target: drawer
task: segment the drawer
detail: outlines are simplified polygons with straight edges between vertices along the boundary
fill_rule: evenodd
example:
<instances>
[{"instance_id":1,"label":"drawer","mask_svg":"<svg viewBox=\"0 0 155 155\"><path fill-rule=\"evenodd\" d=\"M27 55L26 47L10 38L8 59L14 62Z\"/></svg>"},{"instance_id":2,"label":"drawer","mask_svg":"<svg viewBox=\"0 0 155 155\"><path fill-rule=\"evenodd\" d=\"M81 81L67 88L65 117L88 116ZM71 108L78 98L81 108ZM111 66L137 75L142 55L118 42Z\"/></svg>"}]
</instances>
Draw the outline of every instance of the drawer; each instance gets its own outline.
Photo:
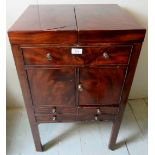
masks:
<instances>
[{"instance_id":1,"label":"drawer","mask_svg":"<svg viewBox=\"0 0 155 155\"><path fill-rule=\"evenodd\" d=\"M89 115L94 115L109 114L118 114L119 110L119 108L117 107L80 107L78 110L78 114L80 115L91 114Z\"/></svg>"},{"instance_id":2,"label":"drawer","mask_svg":"<svg viewBox=\"0 0 155 155\"><path fill-rule=\"evenodd\" d=\"M97 115L89 114L86 114L82 115L78 115L76 120L79 121L114 121L115 119L115 115L105 114Z\"/></svg>"},{"instance_id":3,"label":"drawer","mask_svg":"<svg viewBox=\"0 0 155 155\"><path fill-rule=\"evenodd\" d=\"M54 122L52 123L57 122L71 122L76 121L76 116L78 116L74 114L73 116L73 114L69 114L55 115L50 114L48 115L39 115L35 116L36 121L39 123L47 123Z\"/></svg>"},{"instance_id":4,"label":"drawer","mask_svg":"<svg viewBox=\"0 0 155 155\"><path fill-rule=\"evenodd\" d=\"M62 107L51 106L47 107L36 107L34 108L35 114L35 115L40 114L77 114L77 108L75 107Z\"/></svg>"},{"instance_id":5,"label":"drawer","mask_svg":"<svg viewBox=\"0 0 155 155\"><path fill-rule=\"evenodd\" d=\"M79 65L83 64L82 59L76 55L71 54L71 47L51 47L49 48L24 48L22 49L23 53L24 61L26 65L52 65L56 66L61 65Z\"/></svg>"},{"instance_id":6,"label":"drawer","mask_svg":"<svg viewBox=\"0 0 155 155\"><path fill-rule=\"evenodd\" d=\"M68 114L54 115L50 114L48 115L39 115L35 116L36 121L39 123L48 123L52 122L50 123L59 122L67 122L82 121L107 121L105 120L110 121L114 121L115 119L115 115L106 114L96 115L90 114L78 115Z\"/></svg>"},{"instance_id":7,"label":"drawer","mask_svg":"<svg viewBox=\"0 0 155 155\"><path fill-rule=\"evenodd\" d=\"M76 48L74 47L60 47L40 48L23 48L22 51L23 51L24 63L27 65L51 65L55 66L64 65L64 66L71 65L98 65L117 64L128 64L130 52L131 52L132 46L128 45L114 45L110 46L92 47L78 47L78 49L82 49L82 53L80 54L72 54L72 48Z\"/></svg>"},{"instance_id":8,"label":"drawer","mask_svg":"<svg viewBox=\"0 0 155 155\"><path fill-rule=\"evenodd\" d=\"M100 65L117 64L128 64L129 60L130 52L131 52L132 46L128 45L113 45L109 46L95 47L90 47L84 48L84 55L82 56L84 60L85 65Z\"/></svg>"}]
</instances>

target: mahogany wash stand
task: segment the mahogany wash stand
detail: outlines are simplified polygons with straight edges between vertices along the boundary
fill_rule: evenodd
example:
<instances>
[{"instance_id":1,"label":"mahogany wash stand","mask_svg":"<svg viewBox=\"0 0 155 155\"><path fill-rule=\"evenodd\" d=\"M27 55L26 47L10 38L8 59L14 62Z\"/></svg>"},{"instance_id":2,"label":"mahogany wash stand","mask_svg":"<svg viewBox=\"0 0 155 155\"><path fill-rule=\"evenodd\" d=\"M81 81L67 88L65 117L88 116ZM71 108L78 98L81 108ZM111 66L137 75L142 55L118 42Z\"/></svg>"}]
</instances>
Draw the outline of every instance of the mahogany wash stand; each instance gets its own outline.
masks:
<instances>
[{"instance_id":1,"label":"mahogany wash stand","mask_svg":"<svg viewBox=\"0 0 155 155\"><path fill-rule=\"evenodd\" d=\"M8 34L21 86L27 112L37 152L38 151L43 151L38 128L39 123L53 123L64 122L87 121L112 121L113 125L110 139L109 148L113 150L115 147L117 137L131 86L146 30L142 27L129 15L117 5L108 5L30 5L13 26L9 29Z\"/></svg>"}]
</instances>

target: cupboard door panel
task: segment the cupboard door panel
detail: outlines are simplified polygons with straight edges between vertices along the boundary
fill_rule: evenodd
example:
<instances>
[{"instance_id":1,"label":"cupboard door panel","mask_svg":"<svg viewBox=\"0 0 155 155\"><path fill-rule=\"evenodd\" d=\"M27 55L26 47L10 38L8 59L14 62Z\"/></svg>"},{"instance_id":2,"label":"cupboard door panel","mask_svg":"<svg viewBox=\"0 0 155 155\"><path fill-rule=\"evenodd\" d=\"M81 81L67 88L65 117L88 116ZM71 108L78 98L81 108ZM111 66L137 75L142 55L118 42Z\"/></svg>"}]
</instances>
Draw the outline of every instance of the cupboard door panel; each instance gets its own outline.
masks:
<instances>
[{"instance_id":1,"label":"cupboard door panel","mask_svg":"<svg viewBox=\"0 0 155 155\"><path fill-rule=\"evenodd\" d=\"M75 72L74 68L53 69L43 69L39 68L41 69L29 69L27 70L31 91L33 102L34 105L37 106L56 105L70 106L74 106L75 104Z\"/></svg>"},{"instance_id":2,"label":"cupboard door panel","mask_svg":"<svg viewBox=\"0 0 155 155\"><path fill-rule=\"evenodd\" d=\"M124 67L118 67L120 68L114 67L109 67L105 68L86 68L80 69L80 75L79 84L82 88L83 89L79 90L79 105L114 105L119 104L120 97L124 79L125 78L125 74L126 68Z\"/></svg>"}]
</instances>

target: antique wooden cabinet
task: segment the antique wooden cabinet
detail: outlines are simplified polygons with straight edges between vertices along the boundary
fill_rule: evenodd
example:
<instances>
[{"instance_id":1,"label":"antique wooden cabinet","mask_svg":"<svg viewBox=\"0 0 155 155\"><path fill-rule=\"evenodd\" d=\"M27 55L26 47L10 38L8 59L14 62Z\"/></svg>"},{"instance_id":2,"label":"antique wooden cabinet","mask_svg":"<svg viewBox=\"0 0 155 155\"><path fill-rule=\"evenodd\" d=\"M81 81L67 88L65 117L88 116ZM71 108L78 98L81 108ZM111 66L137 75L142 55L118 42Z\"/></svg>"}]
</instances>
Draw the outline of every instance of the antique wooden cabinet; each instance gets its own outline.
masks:
<instances>
[{"instance_id":1,"label":"antique wooden cabinet","mask_svg":"<svg viewBox=\"0 0 155 155\"><path fill-rule=\"evenodd\" d=\"M113 126L109 146L110 149L114 149L123 114L135 71L142 44L145 34L145 29L138 24L133 18L117 5L31 5L26 10L13 26L9 29L8 33L17 70L29 119L36 148L37 152L43 150L39 136L38 125L40 123L74 122L75 121L113 121Z\"/></svg>"}]
</instances>

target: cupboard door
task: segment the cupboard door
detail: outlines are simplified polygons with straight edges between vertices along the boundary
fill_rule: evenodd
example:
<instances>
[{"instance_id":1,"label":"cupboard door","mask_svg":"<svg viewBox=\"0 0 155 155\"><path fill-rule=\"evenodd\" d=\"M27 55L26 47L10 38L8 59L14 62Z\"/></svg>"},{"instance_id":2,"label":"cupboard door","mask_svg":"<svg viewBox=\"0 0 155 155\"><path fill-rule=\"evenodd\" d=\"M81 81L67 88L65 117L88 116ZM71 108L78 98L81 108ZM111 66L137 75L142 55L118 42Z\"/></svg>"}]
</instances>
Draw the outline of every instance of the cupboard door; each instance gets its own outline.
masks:
<instances>
[{"instance_id":1,"label":"cupboard door","mask_svg":"<svg viewBox=\"0 0 155 155\"><path fill-rule=\"evenodd\" d=\"M121 93L125 76L126 68L124 67L108 67L106 68L84 68L80 69L79 86L78 85L79 91L79 105L114 105L119 104Z\"/></svg>"},{"instance_id":2,"label":"cupboard door","mask_svg":"<svg viewBox=\"0 0 155 155\"><path fill-rule=\"evenodd\" d=\"M29 69L27 70L28 78L30 85L31 92L33 101L33 104L36 106L40 106L57 105L70 106L74 106L75 104L75 72L74 68L72 68L68 67L70 68L66 68L60 69L61 68L55 69L40 69L42 68L36 69L38 68L33 69Z\"/></svg>"}]
</instances>

